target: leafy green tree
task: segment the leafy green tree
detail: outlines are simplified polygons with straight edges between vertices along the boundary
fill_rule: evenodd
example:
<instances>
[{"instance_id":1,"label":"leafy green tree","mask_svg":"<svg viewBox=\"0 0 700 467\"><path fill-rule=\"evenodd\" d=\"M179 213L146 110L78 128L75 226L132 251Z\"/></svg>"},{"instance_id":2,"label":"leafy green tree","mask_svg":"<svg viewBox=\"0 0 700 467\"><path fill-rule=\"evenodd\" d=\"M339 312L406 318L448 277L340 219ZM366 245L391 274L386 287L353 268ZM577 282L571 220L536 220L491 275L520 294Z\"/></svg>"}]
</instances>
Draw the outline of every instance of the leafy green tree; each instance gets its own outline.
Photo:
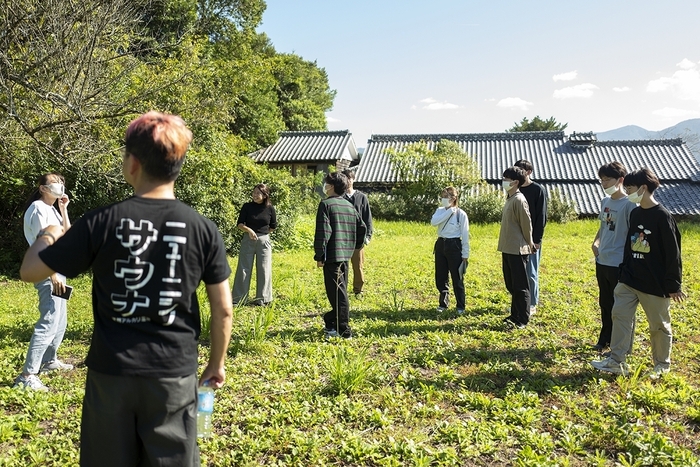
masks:
<instances>
[{"instance_id":1,"label":"leafy green tree","mask_svg":"<svg viewBox=\"0 0 700 467\"><path fill-rule=\"evenodd\" d=\"M413 143L399 150L388 149L387 152L399 180L392 189L392 194L402 206L400 210L404 212L404 218L414 220L424 220L431 215L436 206L436 201L442 190L448 186L453 186L459 189L462 197L466 196L471 189L482 182L480 169L475 159L463 151L457 143L447 140L442 140L432 147L426 142Z\"/></svg>"},{"instance_id":2,"label":"leafy green tree","mask_svg":"<svg viewBox=\"0 0 700 467\"><path fill-rule=\"evenodd\" d=\"M0 219L8 228L8 234L0 238L0 265L15 265L25 248L20 222L26 199L34 187L37 176L51 170L65 174L71 201L71 214L75 219L87 210L122 198L132 192L121 176L123 130L132 118L150 109L179 114L187 121L195 136L188 163L178 184L179 196L222 226L229 249L237 247L235 221L238 207L249 198L249 188L263 180L280 180L280 204L293 207L303 205L311 190L252 163L244 154L275 141L278 133L289 125L302 129L325 129L325 111L331 107L334 94L329 89L325 71L297 56L279 56L266 35L255 32L265 8L264 0L85 0L79 3L60 0L6 0L0 12L0 163ZM289 90L281 99L280 82ZM281 227L277 236L291 235ZM294 214L290 208L289 225L293 225Z\"/></svg>"},{"instance_id":3,"label":"leafy green tree","mask_svg":"<svg viewBox=\"0 0 700 467\"><path fill-rule=\"evenodd\" d=\"M525 116L519 123L514 123L514 126L507 130L509 132L521 132L544 131L562 131L566 129L569 123L558 123L553 116L546 120L541 119L539 116L535 116L531 121Z\"/></svg>"},{"instance_id":4,"label":"leafy green tree","mask_svg":"<svg viewBox=\"0 0 700 467\"><path fill-rule=\"evenodd\" d=\"M294 131L325 130L327 126L325 112L331 110L336 91L329 88L328 78L324 69L317 66L316 62L309 62L294 54L280 54L275 59L275 64L273 73L277 82L277 88L278 104L287 130Z\"/></svg>"}]
</instances>

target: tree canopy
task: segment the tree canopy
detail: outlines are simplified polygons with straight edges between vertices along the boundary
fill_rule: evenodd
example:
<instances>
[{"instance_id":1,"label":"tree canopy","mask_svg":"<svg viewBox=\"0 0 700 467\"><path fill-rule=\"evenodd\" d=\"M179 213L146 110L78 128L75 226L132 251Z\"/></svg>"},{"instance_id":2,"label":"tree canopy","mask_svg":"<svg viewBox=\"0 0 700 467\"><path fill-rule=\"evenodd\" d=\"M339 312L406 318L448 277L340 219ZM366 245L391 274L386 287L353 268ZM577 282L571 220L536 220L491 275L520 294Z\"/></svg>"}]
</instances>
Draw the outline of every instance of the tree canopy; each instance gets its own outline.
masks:
<instances>
[{"instance_id":1,"label":"tree canopy","mask_svg":"<svg viewBox=\"0 0 700 467\"><path fill-rule=\"evenodd\" d=\"M525 116L519 123L515 122L513 127L505 131L508 132L521 132L544 131L562 131L566 129L569 123L558 123L553 116L545 120L536 115L531 121Z\"/></svg>"},{"instance_id":2,"label":"tree canopy","mask_svg":"<svg viewBox=\"0 0 700 467\"><path fill-rule=\"evenodd\" d=\"M88 210L124 197L131 191L121 176L122 139L126 126L133 117L152 109L181 115L196 135L182 177L193 182L218 175L221 189L211 193L178 182L178 197L210 214L223 229L229 249L234 247L235 226L227 230L241 203L249 198L249 184L279 178L235 159L275 141L280 130L325 130L325 113L332 108L335 92L330 87L325 69L294 54L278 54L265 34L255 32L266 6L263 0L86 0L77 3L58 0L7 0L0 12L0 127L4 136L0 141L0 220L12 228L0 243L0 260L19 255L25 248L21 233L21 214L38 176L53 170L66 176L73 218Z\"/></svg>"},{"instance_id":3,"label":"tree canopy","mask_svg":"<svg viewBox=\"0 0 700 467\"><path fill-rule=\"evenodd\" d=\"M447 140L442 140L433 145L426 142L413 143L399 150L387 149L390 160L396 171L398 180L392 191L392 195L399 199L404 207L403 218L412 219L428 219L434 209L440 194L447 186L455 186L465 197L471 188L482 183L481 172L478 164L474 158L463 151L457 143Z\"/></svg>"}]
</instances>

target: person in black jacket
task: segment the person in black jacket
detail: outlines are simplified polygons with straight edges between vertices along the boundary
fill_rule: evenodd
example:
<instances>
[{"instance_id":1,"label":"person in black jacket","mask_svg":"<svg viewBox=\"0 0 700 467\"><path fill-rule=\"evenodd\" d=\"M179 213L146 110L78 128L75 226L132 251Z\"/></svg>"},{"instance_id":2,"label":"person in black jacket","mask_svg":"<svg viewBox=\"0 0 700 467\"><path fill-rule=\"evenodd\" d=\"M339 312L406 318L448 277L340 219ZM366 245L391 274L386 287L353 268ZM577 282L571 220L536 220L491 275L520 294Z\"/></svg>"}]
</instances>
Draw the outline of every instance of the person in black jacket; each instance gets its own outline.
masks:
<instances>
[{"instance_id":1,"label":"person in black jacket","mask_svg":"<svg viewBox=\"0 0 700 467\"><path fill-rule=\"evenodd\" d=\"M346 169L342 173L348 179L348 187L344 197L354 206L360 217L366 226L366 234L364 244L353 252L351 259L353 271L353 292L356 298L361 298L365 281L364 272L364 246L369 244L373 232L372 215L368 199L365 193L358 190L354 190L353 186L355 177L355 170Z\"/></svg>"},{"instance_id":2,"label":"person in black jacket","mask_svg":"<svg viewBox=\"0 0 700 467\"><path fill-rule=\"evenodd\" d=\"M671 299L680 303L686 296L681 287L682 268L681 255L681 236L674 219L668 211L654 199L653 193L659 185L657 176L646 167L626 175L623 183L629 201L640 204L630 212L630 227L625 246L623 263L620 268L620 278L614 292L614 305L612 311L613 326L610 346L611 352L608 358L591 362L592 366L601 371L624 375L630 371L626 363L626 355L633 332L637 305L641 304L645 312L649 326L654 366L650 376L656 378L669 371L672 340L670 309Z\"/></svg>"},{"instance_id":3,"label":"person in black jacket","mask_svg":"<svg viewBox=\"0 0 700 467\"><path fill-rule=\"evenodd\" d=\"M531 179L533 171L533 166L531 162L526 160L519 160L513 165L522 169L526 172L526 177L525 181L519 189L526 199L528 203L532 226L532 237L535 247L534 253L529 255L527 267L530 290L530 308L529 312L530 316L534 315L539 302L539 266L541 258L541 254L542 240L547 218L547 204L546 191L542 186Z\"/></svg>"}]
</instances>

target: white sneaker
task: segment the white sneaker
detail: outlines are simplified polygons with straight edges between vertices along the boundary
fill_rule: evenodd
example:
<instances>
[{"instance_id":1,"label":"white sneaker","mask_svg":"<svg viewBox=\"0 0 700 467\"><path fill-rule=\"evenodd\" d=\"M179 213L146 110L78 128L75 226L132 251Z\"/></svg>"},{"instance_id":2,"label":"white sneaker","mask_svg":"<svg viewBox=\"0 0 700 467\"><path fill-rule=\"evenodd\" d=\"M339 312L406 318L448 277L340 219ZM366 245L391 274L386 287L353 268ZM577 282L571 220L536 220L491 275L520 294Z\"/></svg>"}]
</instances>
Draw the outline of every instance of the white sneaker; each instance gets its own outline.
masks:
<instances>
[{"instance_id":1,"label":"white sneaker","mask_svg":"<svg viewBox=\"0 0 700 467\"><path fill-rule=\"evenodd\" d=\"M42 391L48 391L48 387L45 386L36 375L32 375L24 376L21 374L15 379L14 383L13 388L29 389L33 390Z\"/></svg>"},{"instance_id":2,"label":"white sneaker","mask_svg":"<svg viewBox=\"0 0 700 467\"><path fill-rule=\"evenodd\" d=\"M671 368L663 366L659 364L654 367L654 368L647 376L651 379L655 380L659 379L664 375L668 373L669 373L670 369Z\"/></svg>"},{"instance_id":3,"label":"white sneaker","mask_svg":"<svg viewBox=\"0 0 700 467\"><path fill-rule=\"evenodd\" d=\"M40 368L39 372L48 372L57 370L68 371L73 369L74 367L73 365L65 363L57 359L47 362L43 363Z\"/></svg>"},{"instance_id":4,"label":"white sneaker","mask_svg":"<svg viewBox=\"0 0 700 467\"><path fill-rule=\"evenodd\" d=\"M339 337L339 333L334 329L324 329L324 336L326 340L328 340L334 338Z\"/></svg>"},{"instance_id":5,"label":"white sneaker","mask_svg":"<svg viewBox=\"0 0 700 467\"><path fill-rule=\"evenodd\" d=\"M456 312L458 316L464 315L465 314L465 310L463 309L457 309Z\"/></svg>"},{"instance_id":6,"label":"white sneaker","mask_svg":"<svg viewBox=\"0 0 700 467\"><path fill-rule=\"evenodd\" d=\"M438 306L436 309L437 312L440 313L444 312L448 309L446 307Z\"/></svg>"},{"instance_id":7,"label":"white sneaker","mask_svg":"<svg viewBox=\"0 0 700 467\"><path fill-rule=\"evenodd\" d=\"M618 362L610 357L603 360L596 360L589 362L593 367L600 371L627 376L629 373L629 368L627 364L623 362Z\"/></svg>"},{"instance_id":8,"label":"white sneaker","mask_svg":"<svg viewBox=\"0 0 700 467\"><path fill-rule=\"evenodd\" d=\"M535 305L531 305L529 310L530 316L532 316L536 314L537 308Z\"/></svg>"}]
</instances>

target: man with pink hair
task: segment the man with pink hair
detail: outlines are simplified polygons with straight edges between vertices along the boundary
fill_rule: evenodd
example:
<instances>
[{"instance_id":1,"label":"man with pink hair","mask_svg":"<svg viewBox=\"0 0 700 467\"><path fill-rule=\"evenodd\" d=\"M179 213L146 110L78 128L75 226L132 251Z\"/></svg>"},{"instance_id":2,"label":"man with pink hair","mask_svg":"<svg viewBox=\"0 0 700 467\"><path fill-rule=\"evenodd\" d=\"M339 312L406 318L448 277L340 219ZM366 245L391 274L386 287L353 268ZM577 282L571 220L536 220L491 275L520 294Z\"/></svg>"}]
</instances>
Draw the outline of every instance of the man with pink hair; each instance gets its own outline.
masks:
<instances>
[{"instance_id":1,"label":"man with pink hair","mask_svg":"<svg viewBox=\"0 0 700 467\"><path fill-rule=\"evenodd\" d=\"M197 386L206 382L213 388L222 387L225 379L224 363L231 330L232 303L228 281L230 271L222 238L215 224L175 198L174 185L193 135L180 117L149 111L131 122L126 132L123 171L125 179L134 189L134 197L88 212L66 232L58 225L42 230L26 254L19 273L24 281L36 282L56 272L72 277L91 269L93 273L93 300L94 330L86 361L88 369L82 415L80 465L85 466L128 466L143 465L180 466L200 465L196 439ZM210 355L207 365L198 379L198 341L201 325L196 290L203 280L211 307Z\"/></svg>"}]
</instances>

